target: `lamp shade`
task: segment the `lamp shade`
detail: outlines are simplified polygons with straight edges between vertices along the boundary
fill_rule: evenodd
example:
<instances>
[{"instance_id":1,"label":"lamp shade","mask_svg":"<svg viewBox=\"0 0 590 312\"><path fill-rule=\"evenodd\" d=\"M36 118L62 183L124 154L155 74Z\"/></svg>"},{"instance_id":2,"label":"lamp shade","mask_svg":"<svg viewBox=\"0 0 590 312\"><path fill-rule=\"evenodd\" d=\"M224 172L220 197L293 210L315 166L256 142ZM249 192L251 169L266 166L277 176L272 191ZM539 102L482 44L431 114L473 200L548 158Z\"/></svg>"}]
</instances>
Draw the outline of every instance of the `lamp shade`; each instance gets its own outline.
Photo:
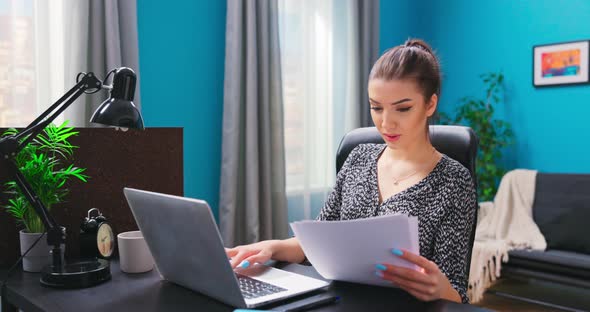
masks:
<instances>
[{"instance_id":1,"label":"lamp shade","mask_svg":"<svg viewBox=\"0 0 590 312\"><path fill-rule=\"evenodd\" d=\"M110 94L110 98L104 101L94 113L90 121L93 123L97 123L109 126L144 129L143 119L139 111L133 102L136 82L136 76L133 70L129 68L121 67L115 72L113 80L113 87Z\"/></svg>"}]
</instances>

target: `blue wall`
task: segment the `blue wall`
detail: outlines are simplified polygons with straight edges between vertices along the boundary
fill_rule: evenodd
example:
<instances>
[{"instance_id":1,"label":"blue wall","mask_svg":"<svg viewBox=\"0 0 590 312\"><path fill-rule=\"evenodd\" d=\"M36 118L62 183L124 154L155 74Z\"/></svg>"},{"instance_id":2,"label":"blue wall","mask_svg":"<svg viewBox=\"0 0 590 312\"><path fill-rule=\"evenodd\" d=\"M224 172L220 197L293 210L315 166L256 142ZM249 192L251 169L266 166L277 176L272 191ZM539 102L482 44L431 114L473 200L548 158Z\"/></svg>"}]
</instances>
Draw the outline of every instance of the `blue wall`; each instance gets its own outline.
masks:
<instances>
[{"instance_id":1,"label":"blue wall","mask_svg":"<svg viewBox=\"0 0 590 312\"><path fill-rule=\"evenodd\" d=\"M403 43L408 37L415 36L419 23L414 20L416 18L416 14L414 14L415 6L414 1L410 0L380 0L380 34L380 47L381 53L390 48Z\"/></svg>"},{"instance_id":2,"label":"blue wall","mask_svg":"<svg viewBox=\"0 0 590 312\"><path fill-rule=\"evenodd\" d=\"M400 44L408 37L421 37L431 43L441 58L444 74L444 83L440 106L443 111L451 111L459 98L466 95L481 96L483 89L478 77L481 73L502 70L506 77L507 91L505 109L499 108L499 115L511 122L516 133L517 144L508 153L508 162L512 167L531 168L549 172L590 172L590 162L586 162L586 155L590 153L590 145L584 142L589 128L586 122L590 113L590 86L560 87L536 89L531 86L532 45L590 38L590 2L582 0L562 2L558 6L550 0L526 1L493 0L477 1L458 0L440 1L381 0L381 50ZM138 13L142 104L146 125L150 127L184 126L185 140L185 196L204 198L210 203L217 218L218 213L222 115L226 0L200 1L180 0L171 5L163 5L159 1L138 1Z\"/></svg>"},{"instance_id":3,"label":"blue wall","mask_svg":"<svg viewBox=\"0 0 590 312\"><path fill-rule=\"evenodd\" d=\"M220 164L221 156L221 134L223 99L226 0L206 1L180 0L169 2L137 0L141 83L142 112L147 127L184 127L184 195L208 200L217 219L218 212Z\"/></svg>"},{"instance_id":4,"label":"blue wall","mask_svg":"<svg viewBox=\"0 0 590 312\"><path fill-rule=\"evenodd\" d=\"M452 111L459 98L469 95L483 97L483 85L478 76L483 73L501 70L505 74L506 84L505 104L498 108L498 116L510 122L515 130L516 144L508 150L505 162L513 168L529 168L547 172L589 173L590 169L588 135L590 128L590 85L542 88L534 88L532 84L532 45L590 39L590 1L574 0L557 2L548 0L512 1L508 0L484 0L417 1L381 0L381 50L397 45L410 36L423 38L435 48L441 60L444 74L443 91L439 108L447 112Z\"/></svg>"}]
</instances>

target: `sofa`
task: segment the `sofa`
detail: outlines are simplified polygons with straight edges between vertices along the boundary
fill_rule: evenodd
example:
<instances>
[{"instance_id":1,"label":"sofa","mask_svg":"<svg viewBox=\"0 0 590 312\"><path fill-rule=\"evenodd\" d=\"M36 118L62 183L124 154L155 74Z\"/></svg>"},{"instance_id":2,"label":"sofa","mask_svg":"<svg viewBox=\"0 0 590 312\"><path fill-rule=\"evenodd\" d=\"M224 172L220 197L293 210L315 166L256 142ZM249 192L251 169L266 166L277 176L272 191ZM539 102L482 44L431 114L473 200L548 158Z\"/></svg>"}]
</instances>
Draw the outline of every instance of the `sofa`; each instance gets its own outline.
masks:
<instances>
[{"instance_id":1,"label":"sofa","mask_svg":"<svg viewBox=\"0 0 590 312\"><path fill-rule=\"evenodd\" d=\"M547 249L543 251L512 250L509 254L509 261L502 265L501 276L506 277L523 277L544 280L590 289L590 174L564 174L544 173L538 172L536 178L536 184L533 208L533 218L547 241Z\"/></svg>"}]
</instances>

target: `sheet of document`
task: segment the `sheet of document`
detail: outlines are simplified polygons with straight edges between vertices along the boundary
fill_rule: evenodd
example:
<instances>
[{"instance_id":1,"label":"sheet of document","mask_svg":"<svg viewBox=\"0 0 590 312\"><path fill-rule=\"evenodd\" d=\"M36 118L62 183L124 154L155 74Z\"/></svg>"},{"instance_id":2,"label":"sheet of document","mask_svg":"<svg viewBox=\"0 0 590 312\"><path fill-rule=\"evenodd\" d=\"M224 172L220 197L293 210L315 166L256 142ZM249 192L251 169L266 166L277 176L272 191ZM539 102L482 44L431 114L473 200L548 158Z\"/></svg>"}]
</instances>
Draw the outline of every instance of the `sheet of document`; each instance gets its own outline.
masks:
<instances>
[{"instance_id":1,"label":"sheet of document","mask_svg":"<svg viewBox=\"0 0 590 312\"><path fill-rule=\"evenodd\" d=\"M393 248L404 249L419 255L418 224L417 217L411 217L401 214L394 214L369 218L343 221L302 221L291 223L291 227L309 261L322 276L327 279L390 287L396 287L391 283L386 281L375 275L376 270L375 265L379 263L386 263L404 267L418 269L415 265L400 258L391 252Z\"/></svg>"}]
</instances>

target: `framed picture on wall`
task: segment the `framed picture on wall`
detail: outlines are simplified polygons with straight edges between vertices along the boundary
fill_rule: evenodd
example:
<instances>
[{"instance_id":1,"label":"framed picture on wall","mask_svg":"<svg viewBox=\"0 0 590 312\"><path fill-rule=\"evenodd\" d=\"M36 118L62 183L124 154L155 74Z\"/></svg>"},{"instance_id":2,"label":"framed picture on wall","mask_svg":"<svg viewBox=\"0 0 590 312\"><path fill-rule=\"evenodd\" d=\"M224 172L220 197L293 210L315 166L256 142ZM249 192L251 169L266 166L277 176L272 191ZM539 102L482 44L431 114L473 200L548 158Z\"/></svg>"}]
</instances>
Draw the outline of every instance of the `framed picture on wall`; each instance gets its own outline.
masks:
<instances>
[{"instance_id":1,"label":"framed picture on wall","mask_svg":"<svg viewBox=\"0 0 590 312\"><path fill-rule=\"evenodd\" d=\"M589 53L590 41L586 40L542 45L537 45L533 47L533 83L535 87L589 83Z\"/></svg>"}]
</instances>

